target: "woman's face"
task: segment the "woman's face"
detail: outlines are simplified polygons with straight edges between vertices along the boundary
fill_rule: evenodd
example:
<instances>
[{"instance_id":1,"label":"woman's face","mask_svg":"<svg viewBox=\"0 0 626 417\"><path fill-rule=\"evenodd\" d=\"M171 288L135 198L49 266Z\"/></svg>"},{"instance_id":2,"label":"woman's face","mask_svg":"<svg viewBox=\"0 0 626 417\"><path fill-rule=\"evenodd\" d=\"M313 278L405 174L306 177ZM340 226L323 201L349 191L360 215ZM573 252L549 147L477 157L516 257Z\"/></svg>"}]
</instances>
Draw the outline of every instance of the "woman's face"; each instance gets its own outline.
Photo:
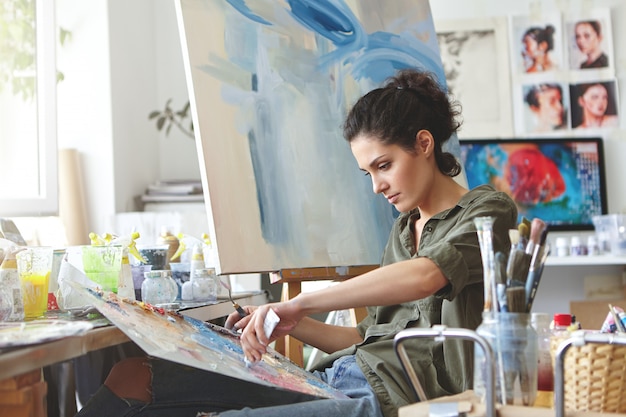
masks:
<instances>
[{"instance_id":1,"label":"woman's face","mask_svg":"<svg viewBox=\"0 0 626 417\"><path fill-rule=\"evenodd\" d=\"M525 35L522 42L524 47L523 54L528 57L532 58L536 56L538 48L538 42L532 36L528 35Z\"/></svg>"},{"instance_id":2,"label":"woman's face","mask_svg":"<svg viewBox=\"0 0 626 417\"><path fill-rule=\"evenodd\" d=\"M583 109L595 116L603 116L607 110L608 102L608 93L605 87L600 84L589 87L580 98L579 101Z\"/></svg>"},{"instance_id":3,"label":"woman's face","mask_svg":"<svg viewBox=\"0 0 626 417\"><path fill-rule=\"evenodd\" d=\"M590 54L596 51L600 48L601 39L594 29L590 24L586 23L578 23L575 28L575 35L576 43L580 51L585 54Z\"/></svg>"},{"instance_id":4,"label":"woman's face","mask_svg":"<svg viewBox=\"0 0 626 417\"><path fill-rule=\"evenodd\" d=\"M537 111L538 117L547 125L555 128L563 124L563 107L561 93L558 88L549 88L539 92L538 91L537 98L539 105Z\"/></svg>"},{"instance_id":5,"label":"woman's face","mask_svg":"<svg viewBox=\"0 0 626 417\"><path fill-rule=\"evenodd\" d=\"M399 212L406 212L416 208L423 197L425 190L425 185L430 177L428 165L425 157L421 150L411 153L397 145L385 145L374 136L358 135L350 144L352 152L360 169L371 177L374 193L383 194L389 203L394 205Z\"/></svg>"}]
</instances>

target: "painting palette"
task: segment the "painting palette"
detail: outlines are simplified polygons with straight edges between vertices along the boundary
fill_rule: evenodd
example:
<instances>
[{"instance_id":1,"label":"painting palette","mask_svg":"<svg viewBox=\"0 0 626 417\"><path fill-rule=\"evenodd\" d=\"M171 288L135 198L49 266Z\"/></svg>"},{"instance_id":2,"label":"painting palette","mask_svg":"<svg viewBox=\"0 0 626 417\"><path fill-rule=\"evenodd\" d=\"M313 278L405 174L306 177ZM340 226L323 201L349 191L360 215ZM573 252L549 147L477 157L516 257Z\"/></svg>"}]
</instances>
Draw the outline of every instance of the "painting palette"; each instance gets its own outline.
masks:
<instances>
[{"instance_id":1,"label":"painting palette","mask_svg":"<svg viewBox=\"0 0 626 417\"><path fill-rule=\"evenodd\" d=\"M149 355L167 360L251 382L303 393L322 398L347 398L344 394L336 390L292 362L287 358L270 348L261 361L251 366L246 366L238 334L219 326L181 315L177 312L160 308L144 303L126 299L110 292L98 292L88 289L80 289L92 299L95 307Z\"/></svg>"}]
</instances>

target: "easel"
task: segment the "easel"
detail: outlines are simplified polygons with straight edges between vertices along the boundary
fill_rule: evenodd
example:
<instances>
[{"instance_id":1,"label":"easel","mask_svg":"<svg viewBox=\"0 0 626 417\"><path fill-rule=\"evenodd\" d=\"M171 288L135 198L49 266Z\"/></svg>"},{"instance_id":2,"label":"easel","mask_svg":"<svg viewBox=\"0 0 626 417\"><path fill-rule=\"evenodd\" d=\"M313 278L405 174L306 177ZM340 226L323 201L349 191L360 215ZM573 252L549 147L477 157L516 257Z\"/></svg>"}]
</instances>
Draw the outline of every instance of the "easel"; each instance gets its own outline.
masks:
<instances>
[{"instance_id":1,"label":"easel","mask_svg":"<svg viewBox=\"0 0 626 417\"><path fill-rule=\"evenodd\" d=\"M379 267L378 265L364 265L362 266L336 267L323 267L284 269L269 274L271 283L282 283L283 285L281 300L286 301L295 297L302 291L302 281L320 281L325 280L342 281L371 271ZM302 342L290 336L286 336L283 340L276 340L275 350L283 354L299 366L304 366L303 346ZM366 315L366 310L362 308L350 310L353 317L353 322L357 323L363 319Z\"/></svg>"}]
</instances>

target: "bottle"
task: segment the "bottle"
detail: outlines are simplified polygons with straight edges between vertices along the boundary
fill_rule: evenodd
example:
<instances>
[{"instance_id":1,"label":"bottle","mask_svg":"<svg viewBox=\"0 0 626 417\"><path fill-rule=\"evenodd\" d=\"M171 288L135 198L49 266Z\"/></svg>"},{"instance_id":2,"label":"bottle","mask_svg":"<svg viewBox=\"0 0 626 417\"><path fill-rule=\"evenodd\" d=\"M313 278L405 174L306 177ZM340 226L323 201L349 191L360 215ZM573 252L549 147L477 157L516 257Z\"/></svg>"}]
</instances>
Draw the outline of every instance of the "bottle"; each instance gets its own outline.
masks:
<instances>
[{"instance_id":1,"label":"bottle","mask_svg":"<svg viewBox=\"0 0 626 417\"><path fill-rule=\"evenodd\" d=\"M196 270L205 268L203 249L201 244L196 244L193 248L190 265L190 278L193 279Z\"/></svg>"},{"instance_id":2,"label":"bottle","mask_svg":"<svg viewBox=\"0 0 626 417\"><path fill-rule=\"evenodd\" d=\"M572 318L571 314L563 313L557 313L553 315L553 320L550 325L551 333L551 352L556 352L559 344L569 337L571 332Z\"/></svg>"},{"instance_id":3,"label":"bottle","mask_svg":"<svg viewBox=\"0 0 626 417\"><path fill-rule=\"evenodd\" d=\"M157 240L157 245L168 245L168 249L167 260L166 268L169 269L169 263L175 262L179 262L179 258L173 259L178 250L180 244L179 239L175 236L164 226L161 229L161 233Z\"/></svg>"},{"instance_id":4,"label":"bottle","mask_svg":"<svg viewBox=\"0 0 626 417\"><path fill-rule=\"evenodd\" d=\"M136 297L135 287L130 262L130 254L132 253L134 257L143 263L145 261L136 248L136 241L140 236L139 232L133 232L127 236L122 236L110 239L108 243L110 245L122 245L122 257L117 290L119 296L135 301Z\"/></svg>"},{"instance_id":5,"label":"bottle","mask_svg":"<svg viewBox=\"0 0 626 417\"><path fill-rule=\"evenodd\" d=\"M142 301L146 303L154 305L174 303L178 294L178 287L174 280L172 279L169 271L163 270L157 270L155 271L149 271L144 273L145 278L142 284L141 291Z\"/></svg>"},{"instance_id":6,"label":"bottle","mask_svg":"<svg viewBox=\"0 0 626 417\"><path fill-rule=\"evenodd\" d=\"M557 237L556 240L555 244L556 250L556 256L560 257L564 257L569 255L570 254L570 250L569 245L567 238L563 237Z\"/></svg>"},{"instance_id":7,"label":"bottle","mask_svg":"<svg viewBox=\"0 0 626 417\"><path fill-rule=\"evenodd\" d=\"M581 241L579 236L572 236L570 242L570 256L577 256L586 255L586 248Z\"/></svg>"},{"instance_id":8,"label":"bottle","mask_svg":"<svg viewBox=\"0 0 626 417\"><path fill-rule=\"evenodd\" d=\"M534 405L536 407L543 407L552 408L554 405L554 376L552 362L551 343L552 332L550 328L550 319L548 313L540 313L539 312L531 314L531 324L537 333L538 339L538 361L537 368L538 372L537 381L537 396Z\"/></svg>"},{"instance_id":9,"label":"bottle","mask_svg":"<svg viewBox=\"0 0 626 417\"><path fill-rule=\"evenodd\" d=\"M204 302L214 302L217 298L217 277L213 268L201 268L195 270L190 280L192 288L193 301Z\"/></svg>"},{"instance_id":10,"label":"bottle","mask_svg":"<svg viewBox=\"0 0 626 417\"><path fill-rule=\"evenodd\" d=\"M4 312L3 316L4 320L13 321L20 321L24 320L24 307L21 286L17 268L16 254L20 249L15 246L7 249L4 259L0 265L0 296L3 301L2 303ZM9 307L12 307L9 313Z\"/></svg>"}]
</instances>

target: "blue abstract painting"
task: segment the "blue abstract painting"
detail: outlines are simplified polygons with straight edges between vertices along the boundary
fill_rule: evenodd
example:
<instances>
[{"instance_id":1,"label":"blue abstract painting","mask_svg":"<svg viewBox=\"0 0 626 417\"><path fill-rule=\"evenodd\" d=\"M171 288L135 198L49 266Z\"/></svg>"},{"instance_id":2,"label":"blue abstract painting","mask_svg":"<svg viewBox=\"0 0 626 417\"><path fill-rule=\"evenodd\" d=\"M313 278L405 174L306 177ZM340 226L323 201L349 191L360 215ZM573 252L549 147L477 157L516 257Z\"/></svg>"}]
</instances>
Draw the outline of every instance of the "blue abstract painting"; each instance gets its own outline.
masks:
<instances>
[{"instance_id":1,"label":"blue abstract painting","mask_svg":"<svg viewBox=\"0 0 626 417\"><path fill-rule=\"evenodd\" d=\"M420 68L433 72L445 87L445 79L428 0L376 0L354 1L328 0L178 0L177 9L206 201L218 271L222 273L264 272L292 268L378 264L392 223L397 213L382 197L374 194L369 180L359 170L342 133L343 118L356 99L402 68ZM451 140L452 153L458 154L458 140Z\"/></svg>"}]
</instances>

